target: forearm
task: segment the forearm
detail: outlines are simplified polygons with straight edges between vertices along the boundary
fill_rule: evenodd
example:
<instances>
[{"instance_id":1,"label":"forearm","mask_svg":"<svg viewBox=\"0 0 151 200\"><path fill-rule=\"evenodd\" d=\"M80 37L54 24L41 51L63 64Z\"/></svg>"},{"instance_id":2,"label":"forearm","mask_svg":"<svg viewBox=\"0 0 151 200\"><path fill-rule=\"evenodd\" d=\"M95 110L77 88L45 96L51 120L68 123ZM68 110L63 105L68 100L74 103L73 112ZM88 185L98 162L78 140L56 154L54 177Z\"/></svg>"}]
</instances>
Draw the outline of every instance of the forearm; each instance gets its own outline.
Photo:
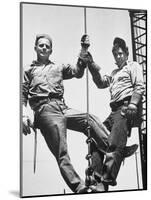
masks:
<instances>
[{"instance_id":1,"label":"forearm","mask_svg":"<svg viewBox=\"0 0 151 200\"><path fill-rule=\"evenodd\" d=\"M28 98L28 84L27 83L23 83L22 90L22 104L25 106L27 106Z\"/></svg>"},{"instance_id":2,"label":"forearm","mask_svg":"<svg viewBox=\"0 0 151 200\"><path fill-rule=\"evenodd\" d=\"M26 71L25 69L24 72L24 73L22 85L22 103L25 107L27 104L29 91L30 85L30 73L29 73L31 69L31 67L27 67Z\"/></svg>"},{"instance_id":3,"label":"forearm","mask_svg":"<svg viewBox=\"0 0 151 200\"><path fill-rule=\"evenodd\" d=\"M88 67L91 74L94 82L98 88L105 88L109 86L109 78L106 76L102 76L101 73L101 67L96 64L97 63L91 62L93 63L89 63Z\"/></svg>"},{"instance_id":4,"label":"forearm","mask_svg":"<svg viewBox=\"0 0 151 200\"><path fill-rule=\"evenodd\" d=\"M23 107L22 112L23 117L28 117L28 112L27 105L23 104L22 109Z\"/></svg>"},{"instance_id":5,"label":"forearm","mask_svg":"<svg viewBox=\"0 0 151 200\"><path fill-rule=\"evenodd\" d=\"M130 102L130 104L134 104L134 105L138 106L139 102L140 103L142 96L142 95L136 92L133 92Z\"/></svg>"},{"instance_id":6,"label":"forearm","mask_svg":"<svg viewBox=\"0 0 151 200\"><path fill-rule=\"evenodd\" d=\"M74 74L76 78L82 78L84 74L84 71L87 65L86 61L85 63L81 58L78 58L78 59L75 70L74 69Z\"/></svg>"},{"instance_id":7,"label":"forearm","mask_svg":"<svg viewBox=\"0 0 151 200\"><path fill-rule=\"evenodd\" d=\"M132 103L136 105L138 105L145 91L145 87L143 78L142 67L137 63L135 63L134 67L131 73L133 86L134 88L131 100L131 104Z\"/></svg>"}]
</instances>

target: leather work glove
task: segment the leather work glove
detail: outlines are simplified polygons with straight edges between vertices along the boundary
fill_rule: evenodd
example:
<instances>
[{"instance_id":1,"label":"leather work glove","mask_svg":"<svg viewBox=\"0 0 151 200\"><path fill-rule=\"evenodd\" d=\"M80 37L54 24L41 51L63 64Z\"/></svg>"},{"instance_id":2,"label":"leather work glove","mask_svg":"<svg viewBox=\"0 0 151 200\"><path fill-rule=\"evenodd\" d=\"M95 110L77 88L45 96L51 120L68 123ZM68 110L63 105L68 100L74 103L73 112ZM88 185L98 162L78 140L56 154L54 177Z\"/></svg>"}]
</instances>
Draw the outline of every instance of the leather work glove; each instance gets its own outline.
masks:
<instances>
[{"instance_id":1,"label":"leather work glove","mask_svg":"<svg viewBox=\"0 0 151 200\"><path fill-rule=\"evenodd\" d=\"M136 116L137 112L137 106L134 104L130 103L127 108L126 116L128 120L134 120Z\"/></svg>"},{"instance_id":2,"label":"leather work glove","mask_svg":"<svg viewBox=\"0 0 151 200\"><path fill-rule=\"evenodd\" d=\"M81 41L81 45L82 49L87 50L90 45L90 43L89 36L85 34L85 35L82 36Z\"/></svg>"},{"instance_id":3,"label":"leather work glove","mask_svg":"<svg viewBox=\"0 0 151 200\"><path fill-rule=\"evenodd\" d=\"M31 121L29 117L27 116L23 116L23 134L26 135L30 134L31 133L31 129L29 129L33 127L33 126Z\"/></svg>"},{"instance_id":4,"label":"leather work glove","mask_svg":"<svg viewBox=\"0 0 151 200\"><path fill-rule=\"evenodd\" d=\"M88 48L90 45L89 36L85 34L85 35L82 36L81 41L81 45L82 49L81 47L81 53L80 51L79 57L83 62L88 63L90 58L90 56L88 52Z\"/></svg>"},{"instance_id":5,"label":"leather work glove","mask_svg":"<svg viewBox=\"0 0 151 200\"><path fill-rule=\"evenodd\" d=\"M88 51L86 52L82 50L81 51L79 55L79 58L85 63L93 63L93 57L92 56Z\"/></svg>"}]
</instances>

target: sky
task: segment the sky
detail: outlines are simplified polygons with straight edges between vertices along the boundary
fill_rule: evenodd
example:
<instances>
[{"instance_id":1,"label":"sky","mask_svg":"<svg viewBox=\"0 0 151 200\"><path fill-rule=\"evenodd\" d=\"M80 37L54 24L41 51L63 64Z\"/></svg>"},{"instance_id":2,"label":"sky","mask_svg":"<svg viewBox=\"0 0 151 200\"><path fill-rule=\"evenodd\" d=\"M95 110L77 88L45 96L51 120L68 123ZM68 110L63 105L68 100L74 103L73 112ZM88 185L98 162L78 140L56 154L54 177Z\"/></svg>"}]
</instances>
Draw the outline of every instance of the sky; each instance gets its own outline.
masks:
<instances>
[{"instance_id":1,"label":"sky","mask_svg":"<svg viewBox=\"0 0 151 200\"><path fill-rule=\"evenodd\" d=\"M81 37L84 33L84 8L80 7L73 7L45 5L24 4L23 8L22 23L22 67L30 64L33 59L36 59L36 55L34 51L34 43L36 34L43 33L47 33L52 37L53 45L53 52L50 59L59 63L68 63L75 64L77 60L80 49L80 41ZM113 39L118 36L126 40L130 54L129 59L132 60L131 36L129 12L126 10L106 9L98 8L87 8L87 32L90 37L91 44L89 49L96 63L100 65L103 74L104 73L110 74L115 67L114 60L111 52L112 48ZM36 174L33 174L33 160L34 138L34 134L28 135L27 137L23 136L23 195L28 196L43 194L63 194L64 188L67 193L71 192L64 182L61 176L54 158L49 151L41 134L38 131L38 142L37 167ZM80 133L72 131L68 131L68 147L71 160L75 168L83 179L85 178L85 171L87 164L85 157L87 153L87 147L85 142L86 138ZM81 79L75 79L64 81L65 92L64 96L67 105L81 111L86 112L86 78L85 76ZM102 122L110 114L109 102L110 98L108 89L101 90L97 88L91 79L91 75L89 73L89 107L90 113L94 114L99 117ZM135 158L134 156L125 161L125 164L121 168L118 178L118 186L109 188L112 190L118 190L137 189ZM132 130L134 132L128 142L129 144L138 143L138 137L137 130ZM140 186L141 188L141 175L139 177ZM139 159L139 149L138 151L138 161ZM30 116L32 113L30 110L29 112ZM130 177L132 181L128 181Z\"/></svg>"}]
</instances>

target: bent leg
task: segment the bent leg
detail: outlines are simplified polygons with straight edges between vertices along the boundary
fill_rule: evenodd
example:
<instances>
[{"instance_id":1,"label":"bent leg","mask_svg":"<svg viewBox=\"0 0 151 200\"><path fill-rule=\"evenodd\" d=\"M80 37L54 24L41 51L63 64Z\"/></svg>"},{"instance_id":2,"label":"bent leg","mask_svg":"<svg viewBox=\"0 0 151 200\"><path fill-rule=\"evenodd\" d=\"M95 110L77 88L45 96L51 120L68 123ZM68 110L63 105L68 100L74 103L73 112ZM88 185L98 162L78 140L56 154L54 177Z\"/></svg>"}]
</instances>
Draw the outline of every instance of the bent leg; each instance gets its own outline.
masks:
<instances>
[{"instance_id":1,"label":"bent leg","mask_svg":"<svg viewBox=\"0 0 151 200\"><path fill-rule=\"evenodd\" d=\"M124 157L124 149L126 145L127 141L127 136L128 130L127 123L127 119L120 114L120 110L116 111L112 117L113 123L114 121L113 126L111 132L108 138L109 147L107 152L103 168L103 178L105 182L108 182L108 184L115 185L116 183L115 181L117 177L122 162Z\"/></svg>"},{"instance_id":2,"label":"bent leg","mask_svg":"<svg viewBox=\"0 0 151 200\"><path fill-rule=\"evenodd\" d=\"M96 141L98 149L102 152L105 153L108 147L108 142L107 138L109 133L105 126L104 126L96 116L89 114L89 118L87 121L87 114L70 108L65 111L65 115L67 119L67 128L75 131L82 132L87 136L88 136L87 129L89 125L90 129L90 134L92 138Z\"/></svg>"}]
</instances>

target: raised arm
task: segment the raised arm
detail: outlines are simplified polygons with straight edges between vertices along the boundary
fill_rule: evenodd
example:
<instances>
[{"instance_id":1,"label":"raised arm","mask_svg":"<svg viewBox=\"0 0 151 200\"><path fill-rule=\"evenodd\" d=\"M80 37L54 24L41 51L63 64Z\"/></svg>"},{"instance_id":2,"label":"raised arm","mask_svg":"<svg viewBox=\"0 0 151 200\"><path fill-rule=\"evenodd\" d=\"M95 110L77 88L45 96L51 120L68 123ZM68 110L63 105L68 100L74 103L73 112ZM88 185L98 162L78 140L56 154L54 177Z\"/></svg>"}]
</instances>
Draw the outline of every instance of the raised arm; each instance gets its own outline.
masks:
<instances>
[{"instance_id":1,"label":"raised arm","mask_svg":"<svg viewBox=\"0 0 151 200\"><path fill-rule=\"evenodd\" d=\"M82 78L83 74L84 76L84 71L86 67L86 62L84 61L79 57L76 65L74 66L69 64L65 65L63 63L63 79L69 79L74 77L77 78Z\"/></svg>"},{"instance_id":2,"label":"raised arm","mask_svg":"<svg viewBox=\"0 0 151 200\"><path fill-rule=\"evenodd\" d=\"M84 76L84 71L87 66L88 62L89 62L88 53L88 49L90 45L89 36L87 35L83 35L81 39L81 49L77 62L76 66L74 67L70 65L65 66L64 64L63 70L64 68L63 73L63 77L64 79L68 79L74 77L78 78L82 78L83 74Z\"/></svg>"},{"instance_id":3,"label":"raised arm","mask_svg":"<svg viewBox=\"0 0 151 200\"><path fill-rule=\"evenodd\" d=\"M106 75L103 75L102 77L101 72L101 67L94 62L92 57L90 53L89 54L89 60L88 67L91 74L94 82L98 88L105 88L109 87L111 79L111 77Z\"/></svg>"}]
</instances>

